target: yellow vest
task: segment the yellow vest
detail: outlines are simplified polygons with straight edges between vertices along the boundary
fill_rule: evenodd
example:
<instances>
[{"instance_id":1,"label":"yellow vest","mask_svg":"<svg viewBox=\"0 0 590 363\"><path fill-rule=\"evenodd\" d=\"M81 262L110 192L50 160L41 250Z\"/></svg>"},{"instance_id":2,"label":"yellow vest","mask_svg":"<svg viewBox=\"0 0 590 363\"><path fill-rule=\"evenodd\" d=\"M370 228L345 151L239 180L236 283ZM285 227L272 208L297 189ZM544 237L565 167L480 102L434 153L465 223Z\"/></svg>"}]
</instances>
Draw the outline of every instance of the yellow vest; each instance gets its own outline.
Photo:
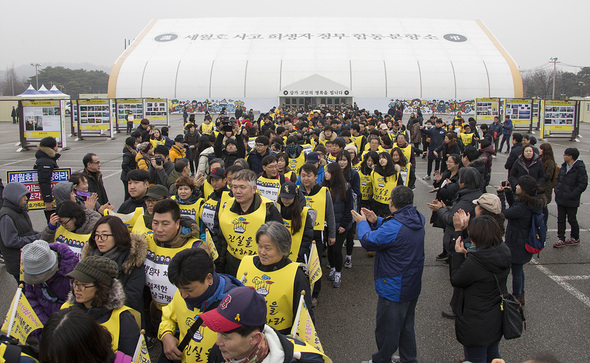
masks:
<instances>
[{"instance_id":1,"label":"yellow vest","mask_svg":"<svg viewBox=\"0 0 590 363\"><path fill-rule=\"evenodd\" d=\"M209 231L212 231L213 229L215 218L215 213L219 202L209 197L202 205L199 214L204 224ZM229 191L224 191L221 196L221 201L223 202L227 201L230 197L229 195Z\"/></svg>"},{"instance_id":2,"label":"yellow vest","mask_svg":"<svg viewBox=\"0 0 590 363\"><path fill-rule=\"evenodd\" d=\"M314 353L319 355L323 357L324 363L332 363L332 360L323 353L314 347L303 341L299 341L295 342L293 338L290 336L285 336L287 340L291 342L293 344L294 348L294 352L307 353Z\"/></svg>"},{"instance_id":3,"label":"yellow vest","mask_svg":"<svg viewBox=\"0 0 590 363\"><path fill-rule=\"evenodd\" d=\"M354 136L351 136L351 139L355 145L357 149L357 153L361 153L362 150L361 149L363 137L364 136L360 135L358 137Z\"/></svg>"},{"instance_id":4,"label":"yellow vest","mask_svg":"<svg viewBox=\"0 0 590 363\"><path fill-rule=\"evenodd\" d=\"M334 156L330 153L328 153L327 158L328 163L336 162L337 160L336 156Z\"/></svg>"},{"instance_id":5,"label":"yellow vest","mask_svg":"<svg viewBox=\"0 0 590 363\"><path fill-rule=\"evenodd\" d=\"M291 261L296 262L298 257L299 251L301 247L302 240L305 228L306 221L309 209L308 207L303 207L301 214L302 223L301 227L298 232L294 234L291 230L291 220L283 219L284 224L287 229L291 232L292 240L290 252L288 257Z\"/></svg>"},{"instance_id":6,"label":"yellow vest","mask_svg":"<svg viewBox=\"0 0 590 363\"><path fill-rule=\"evenodd\" d=\"M193 219L198 223L199 223L200 219L200 214L201 208L204 202L203 198L199 198L195 203L189 204L183 204L177 203L180 209L181 216L187 216ZM172 196L171 198L172 200L176 200L176 196Z\"/></svg>"},{"instance_id":7,"label":"yellow vest","mask_svg":"<svg viewBox=\"0 0 590 363\"><path fill-rule=\"evenodd\" d=\"M249 214L243 215L239 215L230 210L236 199L232 197L221 205L219 211L219 225L222 233L227 243L227 249L230 254L236 258L241 260L245 255L257 255L257 248L255 236L257 231L265 222L267 204L272 203L271 201L261 196L262 201L258 209Z\"/></svg>"},{"instance_id":8,"label":"yellow vest","mask_svg":"<svg viewBox=\"0 0 590 363\"><path fill-rule=\"evenodd\" d=\"M409 184L409 175L412 164L408 162L405 167L401 167L400 173L405 186L408 186Z\"/></svg>"},{"instance_id":9,"label":"yellow vest","mask_svg":"<svg viewBox=\"0 0 590 363\"><path fill-rule=\"evenodd\" d=\"M305 153L303 150L297 158L289 158L289 168L296 173L299 173L300 168L304 165L305 161Z\"/></svg>"},{"instance_id":10,"label":"yellow vest","mask_svg":"<svg viewBox=\"0 0 590 363\"><path fill-rule=\"evenodd\" d=\"M208 125L203 122L201 126L202 132L202 134L206 134L209 135L212 133L214 125L213 122L210 122Z\"/></svg>"},{"instance_id":11,"label":"yellow vest","mask_svg":"<svg viewBox=\"0 0 590 363\"><path fill-rule=\"evenodd\" d=\"M360 185L362 197L363 198L361 199L366 201L371 199L373 193L371 177L371 174L366 174L366 175L361 172L359 167L358 173L360 180Z\"/></svg>"},{"instance_id":12,"label":"yellow vest","mask_svg":"<svg viewBox=\"0 0 590 363\"><path fill-rule=\"evenodd\" d=\"M412 148L410 144L409 144L404 148L399 147L397 144L394 144L394 147L398 147L401 149L404 155L409 162L411 160L412 152Z\"/></svg>"},{"instance_id":13,"label":"yellow vest","mask_svg":"<svg viewBox=\"0 0 590 363\"><path fill-rule=\"evenodd\" d=\"M175 248L167 248L158 246L154 240L153 231L145 227L144 223L137 223L133 232L144 236L148 243L147 255L144 262L146 282L150 289L152 297L157 307L161 308L161 306L169 304L177 289L168 279L168 266L172 258L180 251L200 245L202 241L196 238L189 240L186 244L181 247Z\"/></svg>"},{"instance_id":14,"label":"yellow vest","mask_svg":"<svg viewBox=\"0 0 590 363\"><path fill-rule=\"evenodd\" d=\"M159 140L153 139L151 139L149 140L152 145L152 146L154 149L159 145L165 145L165 139Z\"/></svg>"},{"instance_id":15,"label":"yellow vest","mask_svg":"<svg viewBox=\"0 0 590 363\"><path fill-rule=\"evenodd\" d=\"M314 230L325 230L325 218L326 198L328 189L326 187L322 187L315 195L309 196L305 196L306 200L306 207L310 208L315 214L316 218L315 219Z\"/></svg>"},{"instance_id":16,"label":"yellow vest","mask_svg":"<svg viewBox=\"0 0 590 363\"><path fill-rule=\"evenodd\" d=\"M107 208L104 211L104 215L111 215L119 217L124 223L128 228L130 231L134 229L133 228L138 218L144 214L144 212L143 208L139 207L137 207L134 212L126 214L123 214L115 212Z\"/></svg>"},{"instance_id":17,"label":"yellow vest","mask_svg":"<svg viewBox=\"0 0 590 363\"><path fill-rule=\"evenodd\" d=\"M389 204L391 192L398 184L399 173L397 173L388 177L384 177L378 173L373 170L371 174L371 181L373 189L373 198L376 202L384 204Z\"/></svg>"},{"instance_id":18,"label":"yellow vest","mask_svg":"<svg viewBox=\"0 0 590 363\"><path fill-rule=\"evenodd\" d=\"M285 173L284 172L285 180L287 181L291 181L291 178L294 173L296 177L297 175L293 170L291 170L289 171ZM296 179L298 178L294 178Z\"/></svg>"},{"instance_id":19,"label":"yellow vest","mask_svg":"<svg viewBox=\"0 0 590 363\"><path fill-rule=\"evenodd\" d=\"M474 133L470 133L468 134L464 133L460 133L459 136L461 139L462 142L465 146L470 145L473 139Z\"/></svg>"},{"instance_id":20,"label":"yellow vest","mask_svg":"<svg viewBox=\"0 0 590 363\"><path fill-rule=\"evenodd\" d=\"M295 278L299 264L295 263L291 263L280 269L270 272L265 272L257 269L253 261L254 256L244 256L240 264L237 275L241 277L246 272L248 272L243 282L244 285L254 287L258 293L264 297L267 307L267 324L277 330L282 330L292 327L294 318L293 313L293 304L294 284Z\"/></svg>"},{"instance_id":21,"label":"yellow vest","mask_svg":"<svg viewBox=\"0 0 590 363\"><path fill-rule=\"evenodd\" d=\"M111 311L111 315L109 319L105 322L100 324L108 330L112 337L112 351L117 352L118 348L120 333L120 315L125 311L129 311L134 317L138 327L141 327L141 320L140 313L135 310L127 306L123 306L119 308ZM61 307L61 309L65 309L74 305L66 301Z\"/></svg>"},{"instance_id":22,"label":"yellow vest","mask_svg":"<svg viewBox=\"0 0 590 363\"><path fill-rule=\"evenodd\" d=\"M361 161L360 159L357 163L352 165L351 168L353 170L359 172L361 165Z\"/></svg>"},{"instance_id":23,"label":"yellow vest","mask_svg":"<svg viewBox=\"0 0 590 363\"><path fill-rule=\"evenodd\" d=\"M171 333L174 334L177 326L180 332L179 341L183 340L189 329L197 318L204 312L199 309L189 310L186 303L178 290L174 295L171 303L162 308L163 313L162 322L160 326L160 331L163 327L168 328L169 323L165 319L172 319L175 326L170 328ZM187 346L183 352L182 362L207 362L210 349L212 348L216 341L217 337L217 333L210 330L207 326L201 325L190 340Z\"/></svg>"},{"instance_id":24,"label":"yellow vest","mask_svg":"<svg viewBox=\"0 0 590 363\"><path fill-rule=\"evenodd\" d=\"M56 231L54 238L54 242L64 243L74 252L79 259L81 259L81 253L84 246L88 241L91 234L79 234L69 231L60 225Z\"/></svg>"},{"instance_id":25,"label":"yellow vest","mask_svg":"<svg viewBox=\"0 0 590 363\"><path fill-rule=\"evenodd\" d=\"M209 182L206 179L203 185L203 190L204 194L203 195L205 199L207 199L209 198L210 194L214 192L214 188L213 187Z\"/></svg>"},{"instance_id":26,"label":"yellow vest","mask_svg":"<svg viewBox=\"0 0 590 363\"><path fill-rule=\"evenodd\" d=\"M281 186L280 179L271 179L260 176L256 181L257 191L260 195L274 202L277 202L278 198L279 191Z\"/></svg>"}]
</instances>

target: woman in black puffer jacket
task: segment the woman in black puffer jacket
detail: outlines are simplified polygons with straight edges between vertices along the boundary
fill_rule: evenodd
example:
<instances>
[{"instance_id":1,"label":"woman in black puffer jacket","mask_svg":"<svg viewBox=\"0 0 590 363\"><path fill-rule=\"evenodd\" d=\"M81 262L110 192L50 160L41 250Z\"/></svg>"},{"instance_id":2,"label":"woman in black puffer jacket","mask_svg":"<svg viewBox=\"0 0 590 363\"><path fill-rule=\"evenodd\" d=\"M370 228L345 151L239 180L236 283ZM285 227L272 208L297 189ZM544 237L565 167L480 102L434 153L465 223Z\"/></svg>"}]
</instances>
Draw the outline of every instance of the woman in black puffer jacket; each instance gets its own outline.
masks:
<instances>
[{"instance_id":1,"label":"woman in black puffer jacket","mask_svg":"<svg viewBox=\"0 0 590 363\"><path fill-rule=\"evenodd\" d=\"M501 300L499 289L506 292L506 283L510 267L510 251L506 244L502 242L502 231L496 220L492 216L479 216L470 221L467 229L472 246L466 247L459 237L455 244L455 250L453 254L451 270L451 284L456 288L453 310L456 315L455 324L455 330L457 339L464 347L465 360L475 363L486 363L500 357L499 350L499 343L502 337L502 313L500 307Z\"/></svg>"},{"instance_id":2,"label":"woman in black puffer jacket","mask_svg":"<svg viewBox=\"0 0 590 363\"><path fill-rule=\"evenodd\" d=\"M545 170L541 158L535 153L532 145L528 145L523 148L522 154L515 162L510 171L509 179L510 185L514 188L518 182L519 178L524 175L529 175L535 179L539 186L543 186L545 181Z\"/></svg>"}]
</instances>

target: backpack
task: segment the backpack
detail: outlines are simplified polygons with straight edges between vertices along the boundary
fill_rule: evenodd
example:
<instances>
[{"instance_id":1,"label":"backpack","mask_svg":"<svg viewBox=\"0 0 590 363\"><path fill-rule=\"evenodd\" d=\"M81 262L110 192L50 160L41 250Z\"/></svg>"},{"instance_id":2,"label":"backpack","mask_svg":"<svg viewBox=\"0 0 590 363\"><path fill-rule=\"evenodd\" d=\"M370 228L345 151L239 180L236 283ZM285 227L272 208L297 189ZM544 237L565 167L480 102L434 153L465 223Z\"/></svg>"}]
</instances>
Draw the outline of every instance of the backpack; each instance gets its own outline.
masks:
<instances>
[{"instance_id":1,"label":"backpack","mask_svg":"<svg viewBox=\"0 0 590 363\"><path fill-rule=\"evenodd\" d=\"M526 250L531 254L537 254L541 252L545 246L546 240L546 229L543 212L538 214L534 213L532 217L531 226L528 236L524 239Z\"/></svg>"}]
</instances>

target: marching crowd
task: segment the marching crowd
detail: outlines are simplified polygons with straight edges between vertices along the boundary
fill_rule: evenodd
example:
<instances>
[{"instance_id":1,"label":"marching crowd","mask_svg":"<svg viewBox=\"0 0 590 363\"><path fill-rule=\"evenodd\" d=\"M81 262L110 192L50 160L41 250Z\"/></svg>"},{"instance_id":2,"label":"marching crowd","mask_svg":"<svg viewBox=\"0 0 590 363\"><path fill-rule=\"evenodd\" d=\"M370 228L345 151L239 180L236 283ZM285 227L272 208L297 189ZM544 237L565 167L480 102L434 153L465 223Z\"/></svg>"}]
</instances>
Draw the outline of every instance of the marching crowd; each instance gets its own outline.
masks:
<instances>
[{"instance_id":1,"label":"marching crowd","mask_svg":"<svg viewBox=\"0 0 590 363\"><path fill-rule=\"evenodd\" d=\"M183 132L170 139L167 128L157 129L145 118L135 130L129 129L123 146L121 178L126 200L116 208L111 204L102 177L100 156L90 152L82 158L83 169L51 188L51 176L59 161L56 139L48 137L39 142L35 165L48 223L42 231L34 231L26 208L30 193L21 183L8 183L4 189L0 221L0 248L9 274L24 285L23 291L44 328L33 332L26 343L37 347L40 362L123 362L134 355L141 330L145 331L148 348L162 341L161 362L330 362L318 344L289 336L297 327L302 305L309 309L310 320L325 284L338 289L345 283L342 270L353 267L352 252L356 237L375 262L375 289L379 296L375 336L378 349L369 362L390 362L398 348L400 362L417 362L414 322L424 263L425 223L442 229L440 261L449 264L449 281L454 290L448 307L441 315L455 320L456 338L464 347L464 362L488 362L500 358L499 343L502 337L501 295L511 274L513 295L521 305L525 305L525 279L523 267L533 255L525 242L538 215L546 226L549 215L547 207L555 194L558 216L557 248L579 245L580 237L576 217L581 195L587 187L587 172L576 148L565 149L563 163L556 161L549 142L536 146L536 138L514 132L510 117L483 126L458 114L450 124L433 115L426 121L418 108L404 125L402 109L393 107L387 114L339 107L310 111L276 108L254 120L254 114L206 116L200 126L185 114ZM433 183L429 222L414 206L416 161L427 158L427 174L422 178ZM493 161L506 144L509 155L505 165L507 176L495 193L487 193ZM313 279L313 264L328 267L326 279ZM570 239L565 236L566 218L571 227Z\"/></svg>"}]
</instances>

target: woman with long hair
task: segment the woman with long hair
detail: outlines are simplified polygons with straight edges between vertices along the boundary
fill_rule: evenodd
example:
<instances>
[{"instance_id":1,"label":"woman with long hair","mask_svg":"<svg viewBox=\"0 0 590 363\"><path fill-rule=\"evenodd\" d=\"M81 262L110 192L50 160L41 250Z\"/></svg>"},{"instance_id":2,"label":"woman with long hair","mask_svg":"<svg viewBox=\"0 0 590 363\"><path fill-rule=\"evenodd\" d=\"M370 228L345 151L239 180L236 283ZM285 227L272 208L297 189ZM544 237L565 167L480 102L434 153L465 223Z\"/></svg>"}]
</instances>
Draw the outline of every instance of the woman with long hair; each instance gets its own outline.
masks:
<instances>
[{"instance_id":1,"label":"woman with long hair","mask_svg":"<svg viewBox=\"0 0 590 363\"><path fill-rule=\"evenodd\" d=\"M200 140L200 136L194 124L190 123L185 127L185 132L184 136L185 142L188 146L186 149L187 158L189 162L189 165L191 173L194 176L198 166L198 148Z\"/></svg>"},{"instance_id":2,"label":"woman with long hair","mask_svg":"<svg viewBox=\"0 0 590 363\"><path fill-rule=\"evenodd\" d=\"M358 171L361 187L361 191L360 206L362 208L372 209L372 194L373 192L371 178L371 174L375 166L379 161L379 156L377 152L373 151L368 152L364 153L362 162Z\"/></svg>"},{"instance_id":3,"label":"woman with long hair","mask_svg":"<svg viewBox=\"0 0 590 363\"><path fill-rule=\"evenodd\" d=\"M279 172L279 173L284 175L285 179L289 180L294 183L297 179L297 175L294 171L290 169L289 164L289 158L286 152L280 152L276 154L277 160L277 164Z\"/></svg>"},{"instance_id":4,"label":"woman with long hair","mask_svg":"<svg viewBox=\"0 0 590 363\"><path fill-rule=\"evenodd\" d=\"M165 145L165 139L162 135L161 130L157 128L153 128L155 129L150 130L150 138L149 140L152 145L154 149L159 145Z\"/></svg>"},{"instance_id":5,"label":"woman with long hair","mask_svg":"<svg viewBox=\"0 0 590 363\"><path fill-rule=\"evenodd\" d=\"M282 218L285 225L290 231L292 238L291 252L289 258L294 261L305 263L309 260L310 250L314 235L313 223L309 213L309 209L305 204L304 196L300 193L295 183L291 182L287 182L281 185L278 201Z\"/></svg>"},{"instance_id":6,"label":"woman with long hair","mask_svg":"<svg viewBox=\"0 0 590 363\"><path fill-rule=\"evenodd\" d=\"M511 262L513 294L523 306L525 301L524 295L525 291L524 287L525 279L523 266L531 260L532 254L527 251L525 247L525 239L527 238L531 228L533 214L540 214L546 205L544 193L535 179L529 175L523 175L518 180L517 184L498 188L498 195L502 203L502 211L508 222L506 230L506 243L510 249L511 253ZM515 189L516 197L515 199L511 188ZM505 200L508 202L509 208L506 208Z\"/></svg>"},{"instance_id":7,"label":"woman with long hair","mask_svg":"<svg viewBox=\"0 0 590 363\"><path fill-rule=\"evenodd\" d=\"M151 160L154 158L153 153L153 145L149 142L143 142L138 145L138 151L135 157L136 164L138 169L148 170L151 164Z\"/></svg>"},{"instance_id":8,"label":"woman with long hair","mask_svg":"<svg viewBox=\"0 0 590 363\"><path fill-rule=\"evenodd\" d=\"M451 269L451 283L455 289L453 304L453 310L456 315L455 322L455 329L457 340L464 346L464 357L466 361L477 363L486 363L500 357L499 350L499 344L502 337L502 314L500 290L505 293L507 279L510 267L510 250L502 240L502 231L496 220L492 216L485 215L477 217L470 221L467 228L470 243L464 243L459 236L455 243Z\"/></svg>"},{"instance_id":9,"label":"woman with long hair","mask_svg":"<svg viewBox=\"0 0 590 363\"><path fill-rule=\"evenodd\" d=\"M371 174L371 179L373 191L373 209L377 216L382 217L386 217L391 213L389 209L389 200L392 190L397 186L402 185L402 178L400 177L399 168L394 162L391 156L388 152L381 152L379 155L379 160Z\"/></svg>"},{"instance_id":10,"label":"woman with long hair","mask_svg":"<svg viewBox=\"0 0 590 363\"><path fill-rule=\"evenodd\" d=\"M539 186L543 186L545 182L545 170L543 164L539 155L535 154L533 146L529 144L523 147L522 153L515 162L511 169L510 168L509 181L511 186L515 186L518 182L519 178L524 175L529 175L535 179Z\"/></svg>"},{"instance_id":11,"label":"woman with long hair","mask_svg":"<svg viewBox=\"0 0 590 363\"><path fill-rule=\"evenodd\" d=\"M341 150L337 156L337 161L343 172L345 178L354 193L353 196L353 210L360 211L358 202L361 197L360 182L360 178L358 172L352 169L352 158L349 151L345 149L346 150ZM352 255L354 244L354 238L356 230L356 223L353 222L351 228L347 231L346 242L346 257L343 265L347 268L352 268Z\"/></svg>"},{"instance_id":12,"label":"woman with long hair","mask_svg":"<svg viewBox=\"0 0 590 363\"><path fill-rule=\"evenodd\" d=\"M335 223L337 227L335 242L331 244L328 242L328 257L331 269L327 279L333 281L333 287L338 288L341 284L341 273L343 265L342 247L346 238L347 232L352 226L352 216L350 211L353 209L353 202L352 189L346 181L341 168L338 163L331 163L326 166L325 177L322 185L329 189L333 204Z\"/></svg>"},{"instance_id":13,"label":"woman with long hair","mask_svg":"<svg viewBox=\"0 0 590 363\"><path fill-rule=\"evenodd\" d=\"M403 184L413 189L415 185L416 176L415 175L415 170L412 165L407 159L402 150L398 147L394 147L390 153L395 164L399 166Z\"/></svg>"},{"instance_id":14,"label":"woman with long hair","mask_svg":"<svg viewBox=\"0 0 590 363\"><path fill-rule=\"evenodd\" d=\"M543 186L547 203L543 209L545 225L547 225L549 214L547 206L552 200L553 189L557 178L558 169L558 165L555 161L554 155L552 147L550 143L542 143L539 148L541 160L544 167L545 173L545 180Z\"/></svg>"}]
</instances>

